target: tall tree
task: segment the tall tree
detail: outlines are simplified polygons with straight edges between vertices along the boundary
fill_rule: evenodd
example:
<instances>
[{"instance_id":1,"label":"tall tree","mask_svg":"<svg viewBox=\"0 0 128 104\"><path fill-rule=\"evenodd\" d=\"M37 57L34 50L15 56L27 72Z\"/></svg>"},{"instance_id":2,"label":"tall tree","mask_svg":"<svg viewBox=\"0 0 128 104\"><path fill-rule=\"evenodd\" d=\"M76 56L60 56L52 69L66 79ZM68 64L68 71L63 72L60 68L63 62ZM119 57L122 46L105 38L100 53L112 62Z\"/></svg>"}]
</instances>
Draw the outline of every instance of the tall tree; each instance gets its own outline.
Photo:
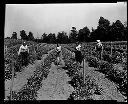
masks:
<instances>
[{"instance_id":1,"label":"tall tree","mask_svg":"<svg viewBox=\"0 0 128 104\"><path fill-rule=\"evenodd\" d=\"M54 33L50 33L47 38L48 38L48 43L55 43L56 41L56 37Z\"/></svg>"},{"instance_id":2,"label":"tall tree","mask_svg":"<svg viewBox=\"0 0 128 104\"><path fill-rule=\"evenodd\" d=\"M31 32L29 32L28 39L29 40L33 41L34 39L33 33Z\"/></svg>"},{"instance_id":3,"label":"tall tree","mask_svg":"<svg viewBox=\"0 0 128 104\"><path fill-rule=\"evenodd\" d=\"M70 42L74 43L74 42L78 41L78 33L75 27L72 27L71 33L69 34L69 38Z\"/></svg>"},{"instance_id":4,"label":"tall tree","mask_svg":"<svg viewBox=\"0 0 128 104\"><path fill-rule=\"evenodd\" d=\"M112 37L113 40L116 41L122 41L123 39L123 37L125 37L124 31L125 29L124 25L122 24L120 20L117 20L116 22L112 24L110 31L110 33Z\"/></svg>"},{"instance_id":5,"label":"tall tree","mask_svg":"<svg viewBox=\"0 0 128 104\"><path fill-rule=\"evenodd\" d=\"M45 44L46 42L47 44L47 34L45 33L44 32L41 38Z\"/></svg>"},{"instance_id":6,"label":"tall tree","mask_svg":"<svg viewBox=\"0 0 128 104\"><path fill-rule=\"evenodd\" d=\"M90 31L88 27L87 26L85 27L84 28L79 30L78 37L78 41L82 42L87 41L85 42L89 41L89 39Z\"/></svg>"},{"instance_id":7,"label":"tall tree","mask_svg":"<svg viewBox=\"0 0 128 104\"><path fill-rule=\"evenodd\" d=\"M26 40L28 39L28 37L25 31L26 30L24 30L20 31L20 33L21 39Z\"/></svg>"},{"instance_id":8,"label":"tall tree","mask_svg":"<svg viewBox=\"0 0 128 104\"><path fill-rule=\"evenodd\" d=\"M57 38L57 42L61 44L68 43L68 37L66 32L62 31L63 32L58 32Z\"/></svg>"},{"instance_id":9,"label":"tall tree","mask_svg":"<svg viewBox=\"0 0 128 104\"><path fill-rule=\"evenodd\" d=\"M92 28L92 33L91 31L90 35L89 39L90 37L89 41L93 41L92 42L96 40L97 38L96 33L96 29Z\"/></svg>"},{"instance_id":10,"label":"tall tree","mask_svg":"<svg viewBox=\"0 0 128 104\"><path fill-rule=\"evenodd\" d=\"M17 39L17 33L15 32L13 32L11 39Z\"/></svg>"},{"instance_id":11,"label":"tall tree","mask_svg":"<svg viewBox=\"0 0 128 104\"><path fill-rule=\"evenodd\" d=\"M97 28L97 32L96 33L98 38L99 36L99 39L103 41L110 40L110 35L107 33L109 33L110 25L110 21L106 19L105 19L102 17L100 17L98 24L99 24Z\"/></svg>"}]
</instances>

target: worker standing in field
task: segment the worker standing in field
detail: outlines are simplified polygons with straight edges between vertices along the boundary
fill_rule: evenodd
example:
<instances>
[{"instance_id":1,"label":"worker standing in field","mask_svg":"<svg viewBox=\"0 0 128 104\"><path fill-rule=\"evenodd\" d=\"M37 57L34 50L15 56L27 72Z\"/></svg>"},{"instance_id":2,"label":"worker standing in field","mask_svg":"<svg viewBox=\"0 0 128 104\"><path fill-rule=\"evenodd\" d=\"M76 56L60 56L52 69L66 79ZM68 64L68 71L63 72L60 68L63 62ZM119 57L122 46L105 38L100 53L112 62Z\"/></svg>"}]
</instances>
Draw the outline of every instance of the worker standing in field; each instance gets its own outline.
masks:
<instances>
[{"instance_id":1,"label":"worker standing in field","mask_svg":"<svg viewBox=\"0 0 128 104\"><path fill-rule=\"evenodd\" d=\"M81 66L81 65L83 58L81 51L81 44L79 43L78 42L74 52L75 56L75 62L72 64L77 63Z\"/></svg>"},{"instance_id":2,"label":"worker standing in field","mask_svg":"<svg viewBox=\"0 0 128 104\"><path fill-rule=\"evenodd\" d=\"M58 42L57 45L57 66L59 64L61 60L60 61L61 53L61 46L58 45Z\"/></svg>"},{"instance_id":3,"label":"worker standing in field","mask_svg":"<svg viewBox=\"0 0 128 104\"><path fill-rule=\"evenodd\" d=\"M97 43L95 47L95 50L98 58L101 59L102 57L103 46L100 40L97 40Z\"/></svg>"},{"instance_id":4,"label":"worker standing in field","mask_svg":"<svg viewBox=\"0 0 128 104\"><path fill-rule=\"evenodd\" d=\"M22 66L25 65L25 67L28 63L28 60L29 50L27 45L26 42L22 42L24 43L20 46L18 53L18 55L21 59Z\"/></svg>"}]
</instances>

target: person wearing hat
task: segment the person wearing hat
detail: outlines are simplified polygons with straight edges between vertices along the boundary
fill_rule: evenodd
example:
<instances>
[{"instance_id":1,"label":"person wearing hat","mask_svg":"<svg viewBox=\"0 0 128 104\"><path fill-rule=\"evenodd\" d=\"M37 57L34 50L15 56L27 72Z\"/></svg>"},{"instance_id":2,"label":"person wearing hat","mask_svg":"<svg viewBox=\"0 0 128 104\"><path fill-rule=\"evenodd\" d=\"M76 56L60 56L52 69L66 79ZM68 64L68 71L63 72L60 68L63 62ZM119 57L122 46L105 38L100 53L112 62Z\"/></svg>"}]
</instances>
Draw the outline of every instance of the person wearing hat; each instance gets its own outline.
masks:
<instances>
[{"instance_id":1,"label":"person wearing hat","mask_svg":"<svg viewBox=\"0 0 128 104\"><path fill-rule=\"evenodd\" d=\"M27 45L26 42L22 42L24 43L20 46L18 53L18 57L19 55L21 57L22 65L22 66L25 65L25 67L28 63L28 58L29 50ZM24 61L24 62L23 63L23 61Z\"/></svg>"},{"instance_id":2,"label":"person wearing hat","mask_svg":"<svg viewBox=\"0 0 128 104\"><path fill-rule=\"evenodd\" d=\"M81 65L83 58L81 51L81 44L79 43L78 42L74 52L75 58L75 62L72 64L77 63L81 66Z\"/></svg>"},{"instance_id":3,"label":"person wearing hat","mask_svg":"<svg viewBox=\"0 0 128 104\"><path fill-rule=\"evenodd\" d=\"M97 56L97 57L101 59L102 49L103 51L103 46L100 40L97 40L97 45L96 43L95 49Z\"/></svg>"},{"instance_id":4,"label":"person wearing hat","mask_svg":"<svg viewBox=\"0 0 128 104\"><path fill-rule=\"evenodd\" d=\"M61 45L60 47L57 43L57 63L58 65L60 61L61 51Z\"/></svg>"}]
</instances>

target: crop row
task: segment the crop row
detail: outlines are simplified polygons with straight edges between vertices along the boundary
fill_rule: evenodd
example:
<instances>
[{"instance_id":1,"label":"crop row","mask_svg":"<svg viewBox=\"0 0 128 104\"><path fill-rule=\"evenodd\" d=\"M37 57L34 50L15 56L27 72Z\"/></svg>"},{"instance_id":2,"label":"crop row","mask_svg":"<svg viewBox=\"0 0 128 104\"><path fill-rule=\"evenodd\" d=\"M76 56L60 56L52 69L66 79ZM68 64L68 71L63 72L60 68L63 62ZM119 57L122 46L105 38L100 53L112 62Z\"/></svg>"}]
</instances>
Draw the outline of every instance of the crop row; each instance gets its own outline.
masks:
<instances>
[{"instance_id":1,"label":"crop row","mask_svg":"<svg viewBox=\"0 0 128 104\"><path fill-rule=\"evenodd\" d=\"M97 68L93 68L93 67L85 69L86 70L85 77L85 83L83 83L83 76L81 73L80 75L81 71L82 70L78 69L78 68L77 64L75 68L74 66L73 68L72 61L67 61L70 60L72 56L71 52L66 49L61 50L63 51L63 56L66 57L65 60L65 64L68 64L69 66L68 68L67 66L68 74L69 72L72 78L72 81L70 82L75 89L75 93L74 91L71 96L72 98L77 100L77 99L81 100L85 99L86 100L91 99L91 96L95 95L99 95L106 96L103 100L107 99L108 100L112 99L120 101L119 100L119 99L116 97L120 95L117 90L117 88L115 84L106 78L105 79L105 75L97 71L96 72ZM105 93L105 91L107 87L108 90ZM109 99L107 96L109 96L110 97ZM106 94L109 93L109 95Z\"/></svg>"},{"instance_id":2,"label":"crop row","mask_svg":"<svg viewBox=\"0 0 128 104\"><path fill-rule=\"evenodd\" d=\"M111 47L114 49L118 49L127 50L127 42L111 42L113 43L109 42L102 42L103 45L105 49L107 46L108 48ZM94 48L96 44L96 42L90 42L88 43L82 43L82 47L89 47ZM69 44L64 44L64 46L68 47L73 48L77 45L73 43Z\"/></svg>"},{"instance_id":3,"label":"crop row","mask_svg":"<svg viewBox=\"0 0 128 104\"><path fill-rule=\"evenodd\" d=\"M89 66L92 67L97 68L98 71L101 72L106 75L106 77L115 83L118 84L118 87L121 92L125 95L126 95L127 78L127 53L123 54L123 57L121 53L117 52L116 52L110 56L110 54L105 51L103 53L102 57L102 61L97 59L94 54L96 54L96 53L92 51L93 52L92 56L90 53L90 55L86 55L92 50L86 47L85 51L83 51L87 62L89 62Z\"/></svg>"},{"instance_id":4,"label":"crop row","mask_svg":"<svg viewBox=\"0 0 128 104\"><path fill-rule=\"evenodd\" d=\"M21 43L25 40L17 39L18 40L14 39L4 39L4 45L8 47L9 48L16 45L21 44L23 44ZM26 41L27 45L31 45L35 44L36 45L38 43L31 41Z\"/></svg>"},{"instance_id":5,"label":"crop row","mask_svg":"<svg viewBox=\"0 0 128 104\"><path fill-rule=\"evenodd\" d=\"M36 100L37 95L37 91L40 89L41 85L41 81L46 78L49 72L50 66L51 68L51 63L55 61L56 57L55 58L56 54L55 56L56 53L54 49L52 52L50 52L48 56L43 60L42 59L40 65L36 66L36 71L34 71L33 75L28 79L27 84L24 85L20 90L16 92L14 90L13 95L13 100Z\"/></svg>"},{"instance_id":6,"label":"crop row","mask_svg":"<svg viewBox=\"0 0 128 104\"><path fill-rule=\"evenodd\" d=\"M42 53L46 53L54 48L52 45L40 44L36 45L32 45L28 46L29 48L30 56L35 56L36 58L36 53L38 55L39 53L40 56L44 54ZM22 44L17 44L19 45L16 45L12 47L8 48L8 49L4 56L5 59L17 60L18 56L18 52L21 45ZM38 51L37 49L38 46Z\"/></svg>"},{"instance_id":7,"label":"crop row","mask_svg":"<svg viewBox=\"0 0 128 104\"><path fill-rule=\"evenodd\" d=\"M103 51L102 56L106 56L106 55L110 57L116 58L118 55L118 59L116 60L120 59L119 60L121 59L122 61L122 57L123 58L127 59L127 45L120 45L120 47L116 47L119 45L114 45L112 49L112 52L111 50L111 46L107 45L107 42L105 46L104 44L104 48ZM92 45L94 44L84 43L86 44L82 43L81 51L84 57L90 56L94 55L92 56L96 56L95 50L93 49L95 49L95 45L97 44ZM75 46L77 45L74 44L65 44L62 46L68 49L68 50L73 51L75 50Z\"/></svg>"},{"instance_id":8,"label":"crop row","mask_svg":"<svg viewBox=\"0 0 128 104\"><path fill-rule=\"evenodd\" d=\"M20 69L21 68L20 65L20 59L19 61L17 52L19 48L18 46L16 47L10 48L6 54L4 60L5 58L5 65L4 63L5 67L5 79L10 79L11 77L11 72L12 74L11 70L12 71L11 67L11 63L14 62L15 71ZM41 60L42 55L47 53L49 51L55 48L55 46L51 45L41 44L37 44L39 45L38 52L35 48L35 46L33 46L29 47L30 51L28 59L30 64L31 63L32 64L37 58L38 60L38 56Z\"/></svg>"},{"instance_id":9,"label":"crop row","mask_svg":"<svg viewBox=\"0 0 128 104\"><path fill-rule=\"evenodd\" d=\"M96 59L98 58L91 56L90 57L86 57L86 61L88 62L90 67L94 67L98 69L96 70L104 74L105 74L106 77L118 85L120 92L121 90L124 94L125 95L127 94L126 90L127 82L127 64L123 65L125 64L119 64L121 63L115 64L111 63L107 61L100 61Z\"/></svg>"}]
</instances>

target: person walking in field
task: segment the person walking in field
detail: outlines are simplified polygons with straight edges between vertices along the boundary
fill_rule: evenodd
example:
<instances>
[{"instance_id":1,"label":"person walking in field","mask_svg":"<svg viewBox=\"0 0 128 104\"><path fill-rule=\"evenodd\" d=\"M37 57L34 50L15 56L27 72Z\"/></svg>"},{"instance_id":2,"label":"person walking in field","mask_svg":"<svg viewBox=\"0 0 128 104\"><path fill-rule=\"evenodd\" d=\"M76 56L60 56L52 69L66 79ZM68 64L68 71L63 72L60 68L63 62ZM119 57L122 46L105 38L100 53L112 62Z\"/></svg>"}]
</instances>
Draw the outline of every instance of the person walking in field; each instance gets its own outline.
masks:
<instances>
[{"instance_id":1,"label":"person walking in field","mask_svg":"<svg viewBox=\"0 0 128 104\"><path fill-rule=\"evenodd\" d=\"M22 42L24 43L20 46L18 53L18 57L19 56L21 60L22 66L25 65L25 67L28 63L28 60L29 50L27 45L26 42Z\"/></svg>"},{"instance_id":2,"label":"person walking in field","mask_svg":"<svg viewBox=\"0 0 128 104\"><path fill-rule=\"evenodd\" d=\"M97 40L97 43L95 47L95 50L98 58L101 59L102 57L103 46L100 40Z\"/></svg>"},{"instance_id":3,"label":"person walking in field","mask_svg":"<svg viewBox=\"0 0 128 104\"><path fill-rule=\"evenodd\" d=\"M83 58L81 51L81 44L77 43L77 45L74 52L75 58L75 62L72 64L78 63L81 67L81 65Z\"/></svg>"},{"instance_id":4,"label":"person walking in field","mask_svg":"<svg viewBox=\"0 0 128 104\"><path fill-rule=\"evenodd\" d=\"M61 45L60 47L57 43L57 66L59 64L61 60L60 61L61 51Z\"/></svg>"}]
</instances>

